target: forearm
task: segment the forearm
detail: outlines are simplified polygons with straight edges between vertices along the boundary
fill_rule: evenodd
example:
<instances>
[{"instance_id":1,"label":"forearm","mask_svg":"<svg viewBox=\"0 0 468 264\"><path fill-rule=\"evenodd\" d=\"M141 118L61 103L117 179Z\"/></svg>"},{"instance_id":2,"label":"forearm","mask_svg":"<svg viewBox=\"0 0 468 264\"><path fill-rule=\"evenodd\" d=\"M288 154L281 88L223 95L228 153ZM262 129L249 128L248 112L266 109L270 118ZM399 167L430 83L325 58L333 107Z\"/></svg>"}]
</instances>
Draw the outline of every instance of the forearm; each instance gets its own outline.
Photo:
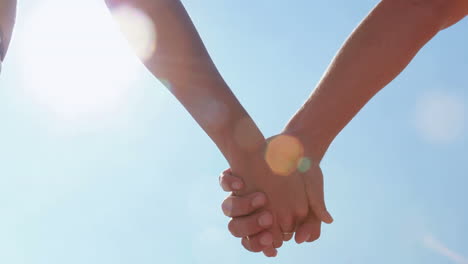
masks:
<instances>
[{"instance_id":1,"label":"forearm","mask_svg":"<svg viewBox=\"0 0 468 264\"><path fill-rule=\"evenodd\" d=\"M108 0L107 2L110 6L125 4L136 8L146 14L152 20L157 36L157 40L155 52L149 58L144 61L148 69L159 79L165 83L170 90L184 106L198 123L212 139L227 159L233 166L234 157L247 150L238 139L237 133L250 136L256 142L263 141L263 136L229 88L217 70L202 42L193 24L180 1L176 0Z\"/></svg>"},{"instance_id":2,"label":"forearm","mask_svg":"<svg viewBox=\"0 0 468 264\"><path fill-rule=\"evenodd\" d=\"M17 3L16 0L0 0L0 35L1 39L0 50L0 60L4 61L3 60L9 45L12 33L15 20L16 12L16 7Z\"/></svg>"},{"instance_id":3,"label":"forearm","mask_svg":"<svg viewBox=\"0 0 468 264\"><path fill-rule=\"evenodd\" d=\"M345 43L334 59L309 99L290 121L286 127L284 132L297 135L316 160L321 160L331 142L346 125L371 98L391 81L405 68L420 49L444 27L461 19L465 15L461 14L456 17L452 15L447 15L451 10L443 11L432 6L411 4L406 0L395 0L391 1L382 1L357 28Z\"/></svg>"}]
</instances>

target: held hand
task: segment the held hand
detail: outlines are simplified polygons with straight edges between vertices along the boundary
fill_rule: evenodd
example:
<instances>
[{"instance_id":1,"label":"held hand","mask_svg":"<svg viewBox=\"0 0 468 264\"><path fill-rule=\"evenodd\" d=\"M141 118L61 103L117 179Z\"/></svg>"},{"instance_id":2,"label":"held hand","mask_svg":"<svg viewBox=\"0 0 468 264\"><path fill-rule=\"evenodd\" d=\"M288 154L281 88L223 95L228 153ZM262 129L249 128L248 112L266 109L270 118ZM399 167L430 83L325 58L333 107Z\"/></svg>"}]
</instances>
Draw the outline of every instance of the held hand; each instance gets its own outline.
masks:
<instances>
[{"instance_id":1,"label":"held hand","mask_svg":"<svg viewBox=\"0 0 468 264\"><path fill-rule=\"evenodd\" d=\"M304 221L308 214L309 210L308 201L304 186L305 186L302 176L297 173L292 173L291 168L291 160L296 158L295 153L279 151L281 153L275 153L276 143L266 142L263 147L239 158L239 160L231 165L233 174L241 176L245 184L244 190L235 192L235 196L244 196L256 192L263 192L268 198L268 202L264 209L272 213L273 218L271 226L268 230L271 233L273 240L270 245L270 249L281 247L284 239L284 234L289 234L295 232L296 223ZM245 247L252 247L249 237L243 237L242 242ZM262 245L267 245L267 240L263 243ZM252 250L258 251L259 247ZM282 163L277 165L276 161Z\"/></svg>"},{"instance_id":2,"label":"held hand","mask_svg":"<svg viewBox=\"0 0 468 264\"><path fill-rule=\"evenodd\" d=\"M324 199L324 187L323 174L319 164L319 160L315 155L314 149L303 144L298 137L288 134L280 134L268 139L268 145L265 152L265 158L266 162L272 171L276 174L282 176L289 184L293 181L297 181L301 183L302 189L297 187L286 195L297 196L297 192L305 191L307 197L308 205L307 210L313 212L319 220L329 224L334 220L327 210ZM282 197L286 200L287 196Z\"/></svg>"},{"instance_id":3,"label":"held hand","mask_svg":"<svg viewBox=\"0 0 468 264\"><path fill-rule=\"evenodd\" d=\"M272 215L269 211L265 211L263 207L267 204L267 199L264 193L259 192L241 197L232 194L225 199L222 205L222 209L225 215L232 218L229 223L228 228L235 237L250 237L242 241L245 248L252 252L262 252L268 257L275 257L277 254L277 250L271 246L273 238L271 232L266 230L272 226ZM231 170L225 170L219 178L220 185L224 191L229 192L243 191L245 185L241 178L232 175Z\"/></svg>"},{"instance_id":4,"label":"held hand","mask_svg":"<svg viewBox=\"0 0 468 264\"><path fill-rule=\"evenodd\" d=\"M288 138L281 138L277 136L270 141L266 151L265 159L267 164L271 169L268 173L266 188L257 187L261 191L265 191L270 199L267 209L272 212L280 231L279 239L286 241L290 240L294 231L296 231L296 242L301 243L315 241L320 235L321 221L328 223L333 221L326 209L323 197L323 177L320 167L309 160L303 164L291 166L290 160L296 158L295 151L291 151L291 146L294 146L295 141ZM253 206L252 201L256 198L263 201L263 196L259 193L252 193L251 195L242 197L232 195L225 200L223 207L227 216L235 217L230 224L231 232L236 236L248 236L250 240L243 238L243 244L248 250L256 252L263 251L272 254L272 250L258 242L263 237L267 237L269 232L278 240L278 233L273 228L265 232L267 226L262 226L258 220L265 212L260 203ZM244 182L239 178L232 176L230 171L226 171L220 179L221 185L225 191L234 191L238 194L247 193ZM247 182L252 182L258 186L264 185L265 178L246 178ZM271 171L274 171L281 175L272 175ZM275 243L274 247L279 247L282 243ZM275 152L275 148L280 150L279 154ZM307 152L300 150L301 155ZM280 140L275 142L275 138ZM271 209L271 205L276 206Z\"/></svg>"},{"instance_id":5,"label":"held hand","mask_svg":"<svg viewBox=\"0 0 468 264\"><path fill-rule=\"evenodd\" d=\"M238 237L244 237L249 236L251 245L247 245L246 249L250 251L257 252L267 249L258 242L269 232L264 232L270 225L262 225L260 217L264 211L258 214L258 210L263 210L263 206L266 205L266 196L262 193L258 192L242 197L231 195L226 198L221 206L226 216L233 217L229 225L231 233ZM317 218L313 212L310 212L304 222L298 224L296 228L296 234L295 239L297 243L312 242L316 240L320 237L321 221ZM224 191L228 192L241 191L245 187L242 179L233 175L230 170L226 170L219 178L220 184ZM293 237L293 233L283 235L283 241L288 241ZM250 216L257 221L244 222L242 217ZM257 232L252 232L249 230L261 230Z\"/></svg>"},{"instance_id":6,"label":"held hand","mask_svg":"<svg viewBox=\"0 0 468 264\"><path fill-rule=\"evenodd\" d=\"M254 213L259 210L262 210L267 201L265 195L259 192L242 197L231 195L226 198L221 206L226 216L233 218L230 223L229 227L233 227L230 231L238 237L244 237L249 236L250 241L255 241L254 245L246 248L254 253L266 249L256 242L260 240L262 236L269 232L263 232L262 235L255 235L261 232L249 232L249 230L256 230L265 231L270 225L262 225L260 219L261 213ZM311 211L303 223L297 223L295 239L297 243L310 242L317 240L320 236L321 221L316 217L314 213ZM219 178L220 184L224 191L229 192L242 191L244 184L241 178L232 175L231 170L225 170ZM249 215L256 219L256 221L246 222L240 217L250 216ZM286 234L282 237L284 241L288 241L292 238L293 234Z\"/></svg>"}]
</instances>

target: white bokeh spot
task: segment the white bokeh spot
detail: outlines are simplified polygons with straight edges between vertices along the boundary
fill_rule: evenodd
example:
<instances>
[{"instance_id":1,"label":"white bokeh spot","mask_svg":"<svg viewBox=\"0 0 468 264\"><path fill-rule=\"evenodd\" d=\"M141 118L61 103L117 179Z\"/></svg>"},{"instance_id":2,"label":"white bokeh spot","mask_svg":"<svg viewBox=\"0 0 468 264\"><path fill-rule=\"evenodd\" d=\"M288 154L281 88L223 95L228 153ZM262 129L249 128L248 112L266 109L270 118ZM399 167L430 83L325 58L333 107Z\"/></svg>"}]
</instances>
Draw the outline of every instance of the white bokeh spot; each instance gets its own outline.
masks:
<instances>
[{"instance_id":1,"label":"white bokeh spot","mask_svg":"<svg viewBox=\"0 0 468 264\"><path fill-rule=\"evenodd\" d=\"M465 109L464 104L461 98L440 92L431 92L421 97L418 101L416 109L416 126L422 137L426 140L432 143L447 144L452 143L460 138L463 134L465 118Z\"/></svg>"},{"instance_id":2,"label":"white bokeh spot","mask_svg":"<svg viewBox=\"0 0 468 264\"><path fill-rule=\"evenodd\" d=\"M155 27L150 17L140 10L129 6L124 5L112 10L112 15L119 25L122 32L125 36L129 44L140 59L144 60L148 60L154 53L156 49L157 33L156 35Z\"/></svg>"}]
</instances>

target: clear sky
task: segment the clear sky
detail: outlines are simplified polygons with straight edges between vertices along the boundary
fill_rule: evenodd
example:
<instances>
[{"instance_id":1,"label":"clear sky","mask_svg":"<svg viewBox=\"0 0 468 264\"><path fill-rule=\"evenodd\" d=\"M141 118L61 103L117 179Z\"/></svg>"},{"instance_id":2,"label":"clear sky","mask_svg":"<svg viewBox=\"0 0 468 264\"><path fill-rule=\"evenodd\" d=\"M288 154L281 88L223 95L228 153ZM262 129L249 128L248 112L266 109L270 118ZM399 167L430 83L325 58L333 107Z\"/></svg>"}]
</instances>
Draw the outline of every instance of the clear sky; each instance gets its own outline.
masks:
<instances>
[{"instance_id":1,"label":"clear sky","mask_svg":"<svg viewBox=\"0 0 468 264\"><path fill-rule=\"evenodd\" d=\"M324 227L322 237L318 242L306 245L286 244L280 251L278 258L272 259L246 252L226 228L228 220L221 212L220 205L225 195L218 186L217 175L228 165L215 146L168 91L141 65L122 36L117 31L103 3L93 0L19 0L18 21L11 47L0 78L0 263L16 264L219 263L231 264L264 263L457 263L468 264L467 152L466 113L468 78L468 19L443 32L424 48L403 74L373 99L333 143L323 162L328 206L335 218L335 223ZM307 97L343 41L377 1L350 1L184 0L185 4L217 66L233 90L267 136L277 133Z\"/></svg>"}]
</instances>

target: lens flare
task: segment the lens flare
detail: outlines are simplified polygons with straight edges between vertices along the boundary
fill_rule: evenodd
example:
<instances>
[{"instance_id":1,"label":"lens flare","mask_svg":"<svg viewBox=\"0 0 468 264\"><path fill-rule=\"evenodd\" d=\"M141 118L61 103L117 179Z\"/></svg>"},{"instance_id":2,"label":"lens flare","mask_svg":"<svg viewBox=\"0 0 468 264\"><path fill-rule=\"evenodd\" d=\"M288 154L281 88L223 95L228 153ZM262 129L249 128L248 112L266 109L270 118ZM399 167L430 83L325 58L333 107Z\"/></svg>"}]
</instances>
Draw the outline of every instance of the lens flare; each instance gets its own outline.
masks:
<instances>
[{"instance_id":1,"label":"lens flare","mask_svg":"<svg viewBox=\"0 0 468 264\"><path fill-rule=\"evenodd\" d=\"M125 6L120 6L112 10L112 15L117 22L123 34L124 34L130 45L137 55L137 56L143 60L148 60L154 53L156 49L157 33L155 29L156 28L149 16L139 9L123 5Z\"/></svg>"},{"instance_id":2,"label":"lens flare","mask_svg":"<svg viewBox=\"0 0 468 264\"><path fill-rule=\"evenodd\" d=\"M266 149L265 158L267 163L272 171L277 174L282 176L286 176L290 175L297 170L301 163L305 163L303 159L304 149L300 141L296 138L292 136L281 135L276 137L275 137L269 141Z\"/></svg>"},{"instance_id":3,"label":"lens flare","mask_svg":"<svg viewBox=\"0 0 468 264\"><path fill-rule=\"evenodd\" d=\"M301 173L305 173L310 170L312 164L310 159L306 157L304 157L299 160L297 168Z\"/></svg>"},{"instance_id":4,"label":"lens flare","mask_svg":"<svg viewBox=\"0 0 468 264\"><path fill-rule=\"evenodd\" d=\"M192 99L191 105L189 107L193 110L193 115L199 117L198 121L205 127L210 130L218 130L224 127L228 119L227 118L229 115L229 109L226 104L221 101L217 100L208 94L199 93L197 94L193 94ZM193 91L199 91L203 89L201 89L193 88Z\"/></svg>"},{"instance_id":5,"label":"lens flare","mask_svg":"<svg viewBox=\"0 0 468 264\"><path fill-rule=\"evenodd\" d=\"M465 257L454 251L450 249L431 235L427 235L423 238L423 242L426 247L432 250L441 255L446 257L455 263L460 264L468 264L468 259Z\"/></svg>"}]
</instances>

